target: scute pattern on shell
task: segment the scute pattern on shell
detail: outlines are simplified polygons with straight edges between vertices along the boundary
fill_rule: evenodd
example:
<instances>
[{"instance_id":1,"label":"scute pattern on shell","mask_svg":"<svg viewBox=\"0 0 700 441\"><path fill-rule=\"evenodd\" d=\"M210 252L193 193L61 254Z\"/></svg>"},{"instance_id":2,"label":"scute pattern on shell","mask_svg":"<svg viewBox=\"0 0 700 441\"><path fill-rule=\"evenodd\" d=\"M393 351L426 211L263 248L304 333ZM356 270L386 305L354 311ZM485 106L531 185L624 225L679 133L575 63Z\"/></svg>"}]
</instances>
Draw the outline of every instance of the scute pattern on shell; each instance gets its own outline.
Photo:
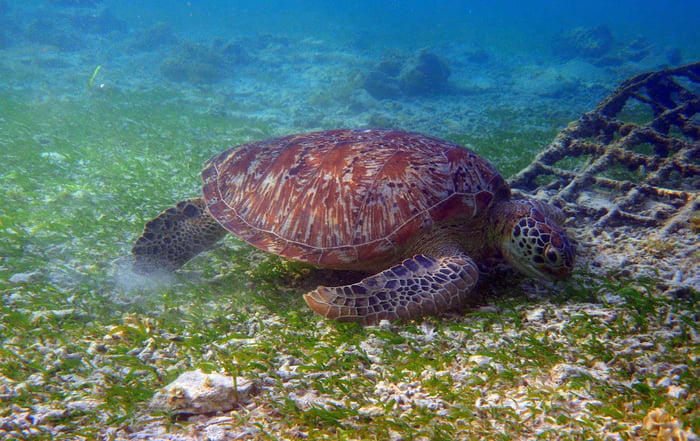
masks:
<instances>
[{"instance_id":1,"label":"scute pattern on shell","mask_svg":"<svg viewBox=\"0 0 700 441\"><path fill-rule=\"evenodd\" d=\"M494 200L508 195L508 187L493 166L466 148L434 137L402 131L345 129L290 136L252 143L230 149L208 161L202 174L204 183L203 192L210 212L225 228L258 248L289 258L333 268L358 268L357 262L381 259L391 255L437 223L463 218L466 225L473 217L485 212Z\"/></svg>"}]
</instances>

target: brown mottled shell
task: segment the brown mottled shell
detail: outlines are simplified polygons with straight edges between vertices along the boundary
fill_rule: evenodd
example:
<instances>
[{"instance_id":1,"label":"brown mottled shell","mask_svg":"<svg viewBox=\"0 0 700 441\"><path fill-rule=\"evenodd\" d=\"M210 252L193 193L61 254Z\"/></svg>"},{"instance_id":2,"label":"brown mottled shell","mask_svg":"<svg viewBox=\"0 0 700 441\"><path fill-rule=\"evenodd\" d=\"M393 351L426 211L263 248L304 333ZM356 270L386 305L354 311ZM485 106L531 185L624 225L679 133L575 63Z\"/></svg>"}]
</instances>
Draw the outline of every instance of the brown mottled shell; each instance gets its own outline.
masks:
<instances>
[{"instance_id":1,"label":"brown mottled shell","mask_svg":"<svg viewBox=\"0 0 700 441\"><path fill-rule=\"evenodd\" d=\"M387 260L440 223L463 220L466 228L498 198L508 194L508 187L494 167L470 150L444 140L411 132L378 130L334 130L290 136L251 143L229 149L206 162L202 177L204 182L203 193L211 215L228 230L256 247L287 258L332 268L363 269L366 263Z\"/></svg>"}]
</instances>

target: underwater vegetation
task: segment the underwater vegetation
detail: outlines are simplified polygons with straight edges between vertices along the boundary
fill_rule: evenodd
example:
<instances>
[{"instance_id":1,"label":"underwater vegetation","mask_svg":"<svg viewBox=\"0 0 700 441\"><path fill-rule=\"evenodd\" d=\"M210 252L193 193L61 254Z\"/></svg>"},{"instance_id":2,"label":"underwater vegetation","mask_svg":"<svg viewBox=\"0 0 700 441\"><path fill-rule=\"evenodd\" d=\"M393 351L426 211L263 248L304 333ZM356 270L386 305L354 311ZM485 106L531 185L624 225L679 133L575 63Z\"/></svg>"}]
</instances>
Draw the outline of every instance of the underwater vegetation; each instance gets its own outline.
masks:
<instances>
[{"instance_id":1,"label":"underwater vegetation","mask_svg":"<svg viewBox=\"0 0 700 441\"><path fill-rule=\"evenodd\" d=\"M500 439L504 431L514 437L550 437L559 432L592 439L639 436L670 426L683 433L700 428L697 414L700 367L692 355L698 347L697 291L679 291L674 297L658 297L660 281L581 273L560 286L534 286L509 274L486 279L465 312L399 326L362 327L314 320L299 295L318 283L314 270L264 255L229 237L221 247L190 262L185 272L171 280L149 280L150 285L122 277L117 259L128 251L144 220L178 196L197 192L200 163L227 144L268 137L270 128L196 112L165 101L167 94L121 95L117 92L108 98L98 95L89 101L31 104L5 98L2 149L8 153L2 174L4 207L0 214L2 258L0 269L0 395L0 433L13 439L134 439L191 433L212 437L217 430L241 439L277 438L434 439ZM239 406L218 416L169 414L149 406L153 397L181 374L196 369L239 377L256 385ZM85 125L85 114L98 116ZM41 127L61 128L50 134Z\"/></svg>"},{"instance_id":2,"label":"underwater vegetation","mask_svg":"<svg viewBox=\"0 0 700 441\"><path fill-rule=\"evenodd\" d=\"M517 174L570 122L589 111L625 78L697 55L693 46L660 46L646 34L638 40L610 26L613 42L605 54L552 60L548 38L538 53L507 54L487 42L450 41L446 43L402 45L369 35L360 43L272 30L216 35L206 29L195 37L173 21L128 19L111 2L66 0L29 3L0 1L0 391L0 439L35 440L256 439L420 440L589 439L594 440L695 439L700 431L699 292L690 284L699 258L695 237L636 235L610 227L575 236L585 257L570 280L553 284L536 283L498 266L485 276L462 311L405 323L365 327L319 320L306 308L301 295L320 284L337 284L347 275L323 272L259 252L230 236L171 276L140 278L128 271L130 249L147 220L176 201L199 193L202 162L226 148L266 138L319 129L378 126L415 130L471 146L509 178ZM160 405L188 390L167 387L192 371L237 393L216 411L204 414ZM643 167L613 167L595 178L639 183L645 175ZM555 172L588 169L590 154L549 162ZM571 204L600 209L608 202L581 192ZM624 106L624 123L645 121L635 107ZM642 141L631 156L653 156L654 148ZM688 226L698 233L698 208L687 211ZM686 185L694 180L670 172L667 183ZM381 72L376 86L366 87L368 77ZM673 199L658 215L681 205ZM194 9L203 2L183 2Z\"/></svg>"}]
</instances>

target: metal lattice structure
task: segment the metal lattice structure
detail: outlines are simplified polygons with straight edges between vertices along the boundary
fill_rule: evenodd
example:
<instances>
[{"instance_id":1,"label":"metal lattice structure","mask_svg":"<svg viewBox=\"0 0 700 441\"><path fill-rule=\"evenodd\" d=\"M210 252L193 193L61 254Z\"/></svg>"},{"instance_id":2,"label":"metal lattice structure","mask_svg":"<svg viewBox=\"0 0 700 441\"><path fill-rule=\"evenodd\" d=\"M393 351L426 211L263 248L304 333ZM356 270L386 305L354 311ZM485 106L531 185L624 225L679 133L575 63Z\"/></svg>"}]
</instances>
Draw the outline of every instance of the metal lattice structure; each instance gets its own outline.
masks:
<instances>
[{"instance_id":1,"label":"metal lattice structure","mask_svg":"<svg viewBox=\"0 0 700 441\"><path fill-rule=\"evenodd\" d=\"M685 66L640 74L627 80L592 111L584 115L559 133L552 143L541 152L530 165L511 179L512 186L548 199L571 215L591 221L598 227L623 224L662 228L663 233L673 231L688 224L690 218L700 207L700 62Z\"/></svg>"}]
</instances>

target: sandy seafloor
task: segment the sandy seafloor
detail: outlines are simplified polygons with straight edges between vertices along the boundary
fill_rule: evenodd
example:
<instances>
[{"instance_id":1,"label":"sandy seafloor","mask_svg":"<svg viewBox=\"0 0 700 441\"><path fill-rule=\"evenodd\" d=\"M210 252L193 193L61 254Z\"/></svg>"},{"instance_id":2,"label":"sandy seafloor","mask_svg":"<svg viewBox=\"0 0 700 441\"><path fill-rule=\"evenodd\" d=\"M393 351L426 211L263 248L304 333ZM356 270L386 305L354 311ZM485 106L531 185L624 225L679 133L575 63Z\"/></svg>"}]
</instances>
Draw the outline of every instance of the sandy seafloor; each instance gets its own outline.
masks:
<instances>
[{"instance_id":1,"label":"sandy seafloor","mask_svg":"<svg viewBox=\"0 0 700 441\"><path fill-rule=\"evenodd\" d=\"M0 1L0 158L2 182L0 279L4 320L0 330L6 362L0 377L0 438L19 439L295 439L314 438L313 423L295 428L266 400L246 405L247 426L230 414L195 418L194 426L170 425L147 413L148 392L133 399L132 406L101 419L103 361L94 361L96 374L88 366L59 368L65 391L46 392L48 380L32 374L37 362L82 353L107 358L120 333L150 314L139 309L138 302L176 295L197 295L189 289L219 280L231 255L221 252L195 265L205 280L134 292L129 275L114 274L144 222L174 201L197 195L200 162L220 150L245 142L306 131L346 127L397 128L422 132L470 145L508 176L523 167L565 125L593 107L627 77L643 72L700 60L700 18L692 2L677 2L656 12L652 4L631 5L590 2L590 6L562 3L547 11L547 2L483 5L446 3L432 9L412 2L362 3L262 2L258 6L199 2L153 2L141 7L125 1ZM600 337L612 349L642 360L625 375L655 375L652 385L672 397L641 410L631 405L628 416L610 411L588 423L604 439L642 439L642 417L656 407L667 409L655 416L670 427L670 439L697 439L687 424L698 428L697 403L697 382L689 379L698 368L697 315L697 304L679 311L663 303L664 319L621 341ZM493 422L473 429L484 438L517 429L501 424L490 409L502 408L519 415L531 412L510 439L553 439L581 433L554 417L537 417L537 403L525 389L558 390L562 412L577 418L602 405L596 395L560 390L585 367L588 376L618 387L640 384L614 375L616 358L602 362L564 349L550 371L524 385L500 390L484 386L474 414ZM419 380L389 381L384 336L378 331L348 350L370 360L364 371L374 382L367 402L358 399L359 420L334 426L328 433L342 440L342 432L381 417L384 402L395 398L397 414L410 419L415 409L432 409L442 418L458 399L439 397ZM588 315L605 323L617 323L620 298L602 288L605 300L557 305L542 301L541 293L552 289L528 283L522 289L533 302L515 307L516 324L506 321L495 326L516 342L523 323L565 345L568 320ZM407 340L424 345L441 344L460 353L458 365L431 374L466 382L495 357L480 355L486 347L496 352L508 344L489 334L460 346L468 333L453 331L438 336L429 322L406 330L394 328L402 351L410 351ZM256 373L264 398L274 401L287 390L298 411L354 405L303 385L300 360L281 349L272 373ZM29 344L13 324L14 314L29 316L27 329L43 327L45 317L73 318L91 329L104 327L103 335L91 330L84 341L58 343L38 332L32 355L18 356ZM608 50L590 56L560 48L572 29L592 30L604 24L611 33ZM697 290L697 245L689 244L695 255L684 256L658 243L653 252L674 257L660 266L664 277L675 274ZM202 362L188 352L187 359L148 347L133 353L147 364L155 356L170 357L167 370L154 361L158 387ZM260 305L238 332L261 340L284 329L286 321ZM644 262L648 270L659 256L624 256L639 251L625 242L621 253L597 255L590 244L587 256L605 266ZM688 337L680 359L655 364L653 353L663 353L657 339ZM409 85L410 75L427 55L438 79ZM80 298L88 293L110 303L111 313L82 310ZM388 432L392 439L432 439L394 426ZM66 301L60 304L40 303L48 285ZM82 414L97 428L88 435L75 435ZM208 342L201 359L211 361L210 370L221 370L209 354L221 347ZM494 361L495 372L517 368L517 362ZM447 317L478 333L479 326L453 315ZM319 321L321 347L332 332ZM488 302L475 310L490 315L499 309ZM305 290L296 284L289 289L298 296ZM212 308L222 308L226 301L211 301ZM127 368L109 375L132 375Z\"/></svg>"},{"instance_id":2,"label":"sandy seafloor","mask_svg":"<svg viewBox=\"0 0 700 441\"><path fill-rule=\"evenodd\" d=\"M696 60L699 55L687 17L671 16L678 23L667 36L645 28L645 19L635 27L635 15L629 14L631 24L618 30L610 17L578 26L589 29L602 25L611 31L611 48L602 55L551 54L559 35L577 27L572 17L563 15L555 22L530 11L531 26L506 15L482 18L468 7L454 8L465 16L432 26L416 16L402 28L401 13L410 17L411 10L392 12L391 7L381 12L394 19L383 22L369 10L343 21L341 7L336 11L327 5L316 16L312 4L277 8L263 3L258 9L222 7L222 15L202 2L164 8L153 5L134 8L129 2L56 2L28 5L5 2L2 37L3 90L25 101L62 100L82 95L96 67L101 67L90 88L93 95L120 92L126 101L130 92L153 90L162 91L165 99L179 100L200 112L217 113L237 119L265 123L271 135L330 128L380 126L405 128L444 137L451 135L485 136L499 129L518 131L558 129L594 105L626 77L645 71ZM438 89L406 93L387 99L375 99L364 86L366 79L386 57L408 65L424 49L442 59L449 69L448 83ZM69 7L62 4L79 4L87 7Z\"/></svg>"}]
</instances>

